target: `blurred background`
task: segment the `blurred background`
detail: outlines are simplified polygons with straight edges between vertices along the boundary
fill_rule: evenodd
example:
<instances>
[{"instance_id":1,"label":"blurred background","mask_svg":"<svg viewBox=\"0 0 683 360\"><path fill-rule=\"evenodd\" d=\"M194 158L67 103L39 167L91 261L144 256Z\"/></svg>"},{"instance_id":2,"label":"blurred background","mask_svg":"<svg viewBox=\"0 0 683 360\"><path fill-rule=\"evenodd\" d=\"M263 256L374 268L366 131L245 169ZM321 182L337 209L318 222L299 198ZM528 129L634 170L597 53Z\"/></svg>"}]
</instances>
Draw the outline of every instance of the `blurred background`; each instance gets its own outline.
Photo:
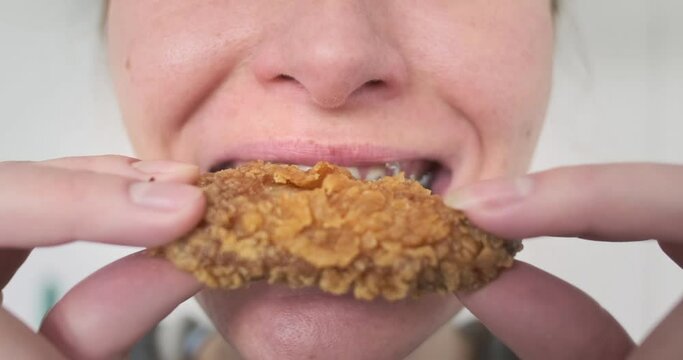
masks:
<instances>
[{"instance_id":1,"label":"blurred background","mask_svg":"<svg viewBox=\"0 0 683 360\"><path fill-rule=\"evenodd\" d=\"M683 2L672 0L573 0L564 2L559 22L555 85L546 127L539 146L532 170L539 170L570 164L633 161L683 162L683 23L678 15L683 13ZM111 153L133 155L122 127L107 75L103 45L101 1L88 0L0 0L0 160L35 160L65 156ZM528 241L520 258L563 278L590 294L619 320L637 341L642 339L683 295L683 271L663 255L655 243L610 244L564 239L545 238ZM5 306L33 327L37 326L47 307L74 284L99 267L134 249L78 243L34 252L4 292ZM194 301L188 301L164 322L170 324L185 316L206 322ZM463 313L455 321L466 321L470 315Z\"/></svg>"}]
</instances>

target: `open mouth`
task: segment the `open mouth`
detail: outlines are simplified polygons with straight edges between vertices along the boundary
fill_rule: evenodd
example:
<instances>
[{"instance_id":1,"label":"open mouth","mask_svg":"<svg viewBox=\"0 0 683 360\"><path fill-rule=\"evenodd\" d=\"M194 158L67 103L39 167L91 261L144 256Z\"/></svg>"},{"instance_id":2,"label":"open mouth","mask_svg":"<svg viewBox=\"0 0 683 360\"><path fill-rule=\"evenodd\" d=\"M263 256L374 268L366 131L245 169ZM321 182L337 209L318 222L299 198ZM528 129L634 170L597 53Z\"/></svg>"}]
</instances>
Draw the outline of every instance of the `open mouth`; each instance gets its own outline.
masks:
<instances>
[{"instance_id":1,"label":"open mouth","mask_svg":"<svg viewBox=\"0 0 683 360\"><path fill-rule=\"evenodd\" d=\"M418 182L424 187L432 191L436 194L442 194L445 190L450 180L450 171L439 162L434 160L414 159L396 160L380 163L363 163L344 166L356 179L370 181L374 181L386 176L391 176L403 173L405 177ZM243 160L241 159L222 162L210 168L211 173L212 172L233 168L253 160ZM304 170L308 169L315 163L294 163L281 159L270 161L276 163L295 165Z\"/></svg>"},{"instance_id":2,"label":"open mouth","mask_svg":"<svg viewBox=\"0 0 683 360\"><path fill-rule=\"evenodd\" d=\"M461 307L455 297L429 294L417 299L409 298L393 302L378 298L372 301L359 301L351 295L341 296L328 294L316 287L294 289L283 285L271 285L264 281L256 281L249 287L229 291L221 290L205 290L200 297L202 305L211 316L217 328L228 337L246 357L263 358L265 354L280 358L303 358L327 348L333 354L345 353L347 358L403 358L442 323L432 319L448 319ZM433 149L421 149L409 147L389 147L356 139L336 141L328 139L322 144L313 140L290 139L281 137L276 139L264 139L254 142L225 145L219 149L206 149L199 162L202 170L215 172L236 167L253 160L261 160L274 163L295 165L305 169L323 160L344 167L356 178L366 181L373 181L402 172L406 178L413 179L437 195L443 195L457 176L463 176L458 156ZM388 355L386 346L388 342L401 344ZM282 348L293 350L289 356L282 356ZM268 339L255 345L254 339ZM357 354L348 350L359 349Z\"/></svg>"}]
</instances>

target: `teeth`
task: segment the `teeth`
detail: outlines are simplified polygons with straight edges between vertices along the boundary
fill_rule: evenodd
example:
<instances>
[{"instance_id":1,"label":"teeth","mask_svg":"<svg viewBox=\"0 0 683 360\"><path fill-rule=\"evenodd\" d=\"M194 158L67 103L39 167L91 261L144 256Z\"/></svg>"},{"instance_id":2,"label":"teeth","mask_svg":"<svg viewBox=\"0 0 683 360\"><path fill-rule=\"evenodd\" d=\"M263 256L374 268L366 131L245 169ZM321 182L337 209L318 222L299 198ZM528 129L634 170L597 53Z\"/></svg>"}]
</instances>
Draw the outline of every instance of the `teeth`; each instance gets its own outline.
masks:
<instances>
[{"instance_id":1,"label":"teeth","mask_svg":"<svg viewBox=\"0 0 683 360\"><path fill-rule=\"evenodd\" d=\"M387 171L387 168L385 166L381 166L377 166L367 167L361 167L349 166L345 167L351 174L355 178L361 180L365 180L372 181L377 180L385 176L397 174L400 170L399 168L395 171ZM304 168L301 165L300 168Z\"/></svg>"},{"instance_id":2,"label":"teeth","mask_svg":"<svg viewBox=\"0 0 683 360\"><path fill-rule=\"evenodd\" d=\"M361 179L360 171L358 167L346 167L347 170L351 173L353 177L357 179Z\"/></svg>"},{"instance_id":3,"label":"teeth","mask_svg":"<svg viewBox=\"0 0 683 360\"><path fill-rule=\"evenodd\" d=\"M387 173L386 168L384 167L375 166L367 170L365 174L364 180L370 180L372 181L377 180L383 177L388 174Z\"/></svg>"},{"instance_id":4,"label":"teeth","mask_svg":"<svg viewBox=\"0 0 683 360\"><path fill-rule=\"evenodd\" d=\"M405 171L399 162L390 162L383 165L367 166L363 166L359 167L355 166L351 166L345 167L351 174L355 178L360 180L373 181L377 180L385 176L393 176L398 174L403 171L410 172L406 174L408 178L419 182L425 188L430 189L434 178L434 172L433 168L428 168L420 170L416 170L413 165L411 172L410 164ZM310 169L311 166L299 164L294 164L299 168L305 171Z\"/></svg>"},{"instance_id":5,"label":"teeth","mask_svg":"<svg viewBox=\"0 0 683 360\"><path fill-rule=\"evenodd\" d=\"M386 163L385 166L386 169L390 171L388 172L393 176L398 174L401 170L401 166L399 162L393 161L395 162Z\"/></svg>"},{"instance_id":6,"label":"teeth","mask_svg":"<svg viewBox=\"0 0 683 360\"><path fill-rule=\"evenodd\" d=\"M434 176L434 172L433 171L429 171L424 174L423 174L419 180L419 183L424 187L430 189L433 181Z\"/></svg>"}]
</instances>

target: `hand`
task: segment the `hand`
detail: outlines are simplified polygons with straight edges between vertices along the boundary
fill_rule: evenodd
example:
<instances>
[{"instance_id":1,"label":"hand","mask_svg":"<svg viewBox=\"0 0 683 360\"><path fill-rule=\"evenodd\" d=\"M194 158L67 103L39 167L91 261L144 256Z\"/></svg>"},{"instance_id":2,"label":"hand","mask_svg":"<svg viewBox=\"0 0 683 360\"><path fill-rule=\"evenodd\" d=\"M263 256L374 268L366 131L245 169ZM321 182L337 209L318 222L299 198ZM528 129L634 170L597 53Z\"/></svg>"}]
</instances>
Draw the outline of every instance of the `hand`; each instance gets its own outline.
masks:
<instances>
[{"instance_id":1,"label":"hand","mask_svg":"<svg viewBox=\"0 0 683 360\"><path fill-rule=\"evenodd\" d=\"M0 162L0 289L5 286L32 248L62 244L79 239L96 242L146 247L163 244L190 230L202 218L204 199L200 189L187 184L195 181L199 175L196 167L173 162L159 161L144 161L118 156L97 156L59 159L42 162ZM82 281L54 306L44 320L39 333L35 333L4 309L0 309L0 348L5 359L48 359L57 358L94 359L122 357L133 344L176 306L199 291L201 287L190 275L180 272L167 262L140 254L134 254L111 264Z\"/></svg>"},{"instance_id":2,"label":"hand","mask_svg":"<svg viewBox=\"0 0 683 360\"><path fill-rule=\"evenodd\" d=\"M544 172L512 180L494 180L482 182L459 190L447 201L455 207L464 209L475 224L502 237L512 239L545 236L564 236L607 241L629 241L657 239L662 248L680 267L683 263L683 166L648 164L621 164L568 167ZM461 301L497 336L523 359L622 359L628 356L635 359L660 359L679 358L683 350L683 301L670 313L638 348L615 319L586 294L559 279L527 264L517 262L512 268L491 284L476 292L457 294Z\"/></svg>"}]
</instances>

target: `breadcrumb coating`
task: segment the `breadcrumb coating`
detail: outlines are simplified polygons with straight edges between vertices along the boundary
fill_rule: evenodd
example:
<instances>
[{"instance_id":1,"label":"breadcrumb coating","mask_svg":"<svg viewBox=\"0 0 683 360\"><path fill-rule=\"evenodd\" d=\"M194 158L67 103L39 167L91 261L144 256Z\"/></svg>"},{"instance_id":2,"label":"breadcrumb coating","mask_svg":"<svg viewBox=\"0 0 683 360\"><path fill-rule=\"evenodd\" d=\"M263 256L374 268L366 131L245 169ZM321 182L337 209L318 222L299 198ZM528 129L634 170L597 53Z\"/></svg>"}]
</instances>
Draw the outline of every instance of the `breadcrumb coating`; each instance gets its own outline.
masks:
<instances>
[{"instance_id":1,"label":"breadcrumb coating","mask_svg":"<svg viewBox=\"0 0 683 360\"><path fill-rule=\"evenodd\" d=\"M247 286L251 281L266 280L270 283L284 283L292 287L317 286L328 293L343 294L352 291L357 299L370 300L380 297L392 301L433 292L442 293L476 289L496 278L502 270L512 265L514 254L521 249L520 243L499 239L473 226L462 212L447 207L437 195L401 174L372 181L357 180L344 168L322 161L306 172L293 165L274 164L256 161L231 169L202 175L199 184L206 194L208 207L202 222L193 231L173 243L150 250L153 255L165 257L181 269L190 272L209 287L232 289Z\"/></svg>"}]
</instances>

